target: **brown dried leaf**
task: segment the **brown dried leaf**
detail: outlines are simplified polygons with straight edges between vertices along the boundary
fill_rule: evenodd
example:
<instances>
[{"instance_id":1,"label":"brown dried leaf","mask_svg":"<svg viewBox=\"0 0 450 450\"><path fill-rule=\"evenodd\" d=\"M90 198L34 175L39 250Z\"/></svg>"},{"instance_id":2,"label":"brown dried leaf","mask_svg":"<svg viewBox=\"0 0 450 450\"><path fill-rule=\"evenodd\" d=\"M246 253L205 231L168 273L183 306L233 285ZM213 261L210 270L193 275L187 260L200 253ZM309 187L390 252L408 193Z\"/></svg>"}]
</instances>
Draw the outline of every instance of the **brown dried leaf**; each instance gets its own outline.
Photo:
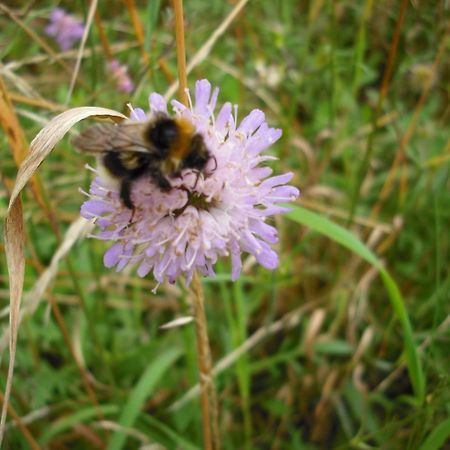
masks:
<instances>
[{"instance_id":1,"label":"brown dried leaf","mask_svg":"<svg viewBox=\"0 0 450 450\"><path fill-rule=\"evenodd\" d=\"M11 390L16 348L20 305L23 288L25 263L24 256L24 249L25 241L22 206L20 195L21 191L53 148L76 123L86 118L94 116L108 118L119 121L127 118L121 113L110 109L94 107L81 107L69 110L57 116L42 129L31 143L29 152L19 169L16 180L10 200L6 218L4 242L9 273L10 295L10 338L9 342L10 352L9 366L0 424L0 446L3 438L8 404Z\"/></svg>"},{"instance_id":2,"label":"brown dried leaf","mask_svg":"<svg viewBox=\"0 0 450 450\"><path fill-rule=\"evenodd\" d=\"M4 130L16 165L19 165L24 159L26 155L26 141L23 132L13 108L12 105L9 94L3 81L0 75L0 122Z\"/></svg>"}]
</instances>

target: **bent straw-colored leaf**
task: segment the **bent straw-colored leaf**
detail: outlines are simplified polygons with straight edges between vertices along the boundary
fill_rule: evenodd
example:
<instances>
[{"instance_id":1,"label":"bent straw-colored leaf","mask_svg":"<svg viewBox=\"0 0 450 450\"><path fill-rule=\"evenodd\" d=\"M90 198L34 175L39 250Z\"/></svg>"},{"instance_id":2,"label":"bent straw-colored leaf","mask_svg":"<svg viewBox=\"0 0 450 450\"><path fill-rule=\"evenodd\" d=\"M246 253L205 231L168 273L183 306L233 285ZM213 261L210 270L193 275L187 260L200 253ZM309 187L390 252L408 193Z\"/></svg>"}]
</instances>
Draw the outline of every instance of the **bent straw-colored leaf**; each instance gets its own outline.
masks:
<instances>
[{"instance_id":1,"label":"bent straw-colored leaf","mask_svg":"<svg viewBox=\"0 0 450 450\"><path fill-rule=\"evenodd\" d=\"M33 287L23 295L22 301L22 305L17 326L19 326L25 316L31 315L35 312L45 292L50 284L57 275L60 261L67 255L75 243L86 235L92 228L94 224L79 216L68 228L62 242L54 253L50 262L46 269L42 272ZM0 338L0 354L4 351L8 345L10 333L10 329L5 329ZM10 310L9 305L0 312L0 318L9 314Z\"/></svg>"},{"instance_id":2,"label":"bent straw-colored leaf","mask_svg":"<svg viewBox=\"0 0 450 450\"><path fill-rule=\"evenodd\" d=\"M11 390L16 348L20 305L23 287L25 263L24 256L24 249L25 241L22 206L20 195L22 190L44 160L54 147L77 122L92 116L110 118L116 121L120 121L127 118L121 113L110 109L95 107L82 107L69 110L57 116L42 129L31 143L29 152L19 169L10 200L6 218L4 239L6 256L9 274L10 298L10 337L9 341L10 353L9 364L0 424L0 446L3 439L7 410Z\"/></svg>"},{"instance_id":3,"label":"bent straw-colored leaf","mask_svg":"<svg viewBox=\"0 0 450 450\"><path fill-rule=\"evenodd\" d=\"M179 317L171 321L164 324L159 327L161 329L169 329L177 327L180 327L192 322L195 319L191 316L186 316L182 317Z\"/></svg>"}]
</instances>

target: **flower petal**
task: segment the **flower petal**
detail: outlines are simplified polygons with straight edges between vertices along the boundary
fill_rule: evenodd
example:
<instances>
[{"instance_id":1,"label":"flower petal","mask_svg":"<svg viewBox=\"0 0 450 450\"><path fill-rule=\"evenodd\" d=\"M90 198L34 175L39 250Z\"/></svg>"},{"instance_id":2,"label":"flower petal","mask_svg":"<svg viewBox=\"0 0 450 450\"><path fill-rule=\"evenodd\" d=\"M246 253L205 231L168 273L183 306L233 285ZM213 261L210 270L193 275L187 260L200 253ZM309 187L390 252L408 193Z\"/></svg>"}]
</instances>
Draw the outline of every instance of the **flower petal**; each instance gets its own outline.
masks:
<instances>
[{"instance_id":1,"label":"flower petal","mask_svg":"<svg viewBox=\"0 0 450 450\"><path fill-rule=\"evenodd\" d=\"M154 114L162 113L164 114L168 114L167 108L167 104L163 97L159 94L155 93L152 93L149 97L149 103L151 111Z\"/></svg>"}]
</instances>

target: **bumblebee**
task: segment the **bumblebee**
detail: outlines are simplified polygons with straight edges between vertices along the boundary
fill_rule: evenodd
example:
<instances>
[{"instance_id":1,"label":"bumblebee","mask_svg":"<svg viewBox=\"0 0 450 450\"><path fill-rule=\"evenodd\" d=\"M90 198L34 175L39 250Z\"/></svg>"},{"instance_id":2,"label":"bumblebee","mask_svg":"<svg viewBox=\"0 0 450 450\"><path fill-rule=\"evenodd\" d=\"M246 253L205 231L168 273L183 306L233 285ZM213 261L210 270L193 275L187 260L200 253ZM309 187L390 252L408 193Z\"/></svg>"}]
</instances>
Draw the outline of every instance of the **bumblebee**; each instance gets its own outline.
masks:
<instances>
[{"instance_id":1,"label":"bumblebee","mask_svg":"<svg viewBox=\"0 0 450 450\"><path fill-rule=\"evenodd\" d=\"M149 176L162 191L169 191L171 187L170 179L179 176L184 169L192 169L199 174L203 172L211 156L202 135L196 132L194 125L185 118L178 117L172 118L165 115L160 115L146 122L125 121L119 124L102 124L91 127L83 131L72 140L73 147L82 152L97 155L97 159L101 169L120 184L120 197L125 207L134 210L134 205L131 196L133 182L144 176Z\"/></svg>"}]
</instances>

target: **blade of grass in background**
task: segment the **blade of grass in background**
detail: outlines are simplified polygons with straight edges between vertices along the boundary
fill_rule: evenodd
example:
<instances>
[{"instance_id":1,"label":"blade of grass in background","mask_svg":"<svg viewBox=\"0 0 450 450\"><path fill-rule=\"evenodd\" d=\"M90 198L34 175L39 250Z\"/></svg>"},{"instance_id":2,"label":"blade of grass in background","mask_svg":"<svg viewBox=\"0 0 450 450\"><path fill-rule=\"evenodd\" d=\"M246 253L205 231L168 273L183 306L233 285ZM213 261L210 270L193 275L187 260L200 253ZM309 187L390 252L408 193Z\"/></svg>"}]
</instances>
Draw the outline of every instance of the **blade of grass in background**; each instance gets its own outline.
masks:
<instances>
[{"instance_id":1,"label":"blade of grass in background","mask_svg":"<svg viewBox=\"0 0 450 450\"><path fill-rule=\"evenodd\" d=\"M435 428L428 436L424 442L421 446L419 450L437 450L445 447L442 446L447 442L450 436L450 418L448 418L435 427Z\"/></svg>"},{"instance_id":2,"label":"blade of grass in background","mask_svg":"<svg viewBox=\"0 0 450 450\"><path fill-rule=\"evenodd\" d=\"M379 270L382 279L387 291L396 316L400 323L403 331L405 344L404 344L406 355L408 369L412 385L418 402L423 403L425 395L425 380L414 337L412 328L403 298L397 285L394 280L383 266L380 260L372 253L370 249L353 234L344 228L317 214L298 206L293 206L291 212L287 213L287 217L292 220L326 236L334 241L347 248L364 259Z\"/></svg>"},{"instance_id":3,"label":"blade of grass in background","mask_svg":"<svg viewBox=\"0 0 450 450\"><path fill-rule=\"evenodd\" d=\"M39 440L40 445L45 445L54 437L67 431L72 429L76 425L83 422L87 422L98 417L99 411L105 417L117 414L120 408L116 405L103 405L96 407L89 407L78 411L71 415L67 416L60 420L56 421L53 425L49 427Z\"/></svg>"},{"instance_id":4,"label":"blade of grass in background","mask_svg":"<svg viewBox=\"0 0 450 450\"><path fill-rule=\"evenodd\" d=\"M162 422L149 415L145 415L144 421L150 425L154 429L159 431L163 435L167 436L173 443L179 446L175 448L179 448L185 450L201 450L202 447L197 446L188 441L182 436L174 431L172 429Z\"/></svg>"},{"instance_id":5,"label":"blade of grass in background","mask_svg":"<svg viewBox=\"0 0 450 450\"><path fill-rule=\"evenodd\" d=\"M131 427L135 421L142 408L144 403L166 371L168 370L180 355L181 351L177 349L171 349L152 360L136 385L129 395L128 400L124 406L118 422L122 427ZM119 450L123 448L126 442L127 436L118 430L112 437L107 450Z\"/></svg>"}]
</instances>

